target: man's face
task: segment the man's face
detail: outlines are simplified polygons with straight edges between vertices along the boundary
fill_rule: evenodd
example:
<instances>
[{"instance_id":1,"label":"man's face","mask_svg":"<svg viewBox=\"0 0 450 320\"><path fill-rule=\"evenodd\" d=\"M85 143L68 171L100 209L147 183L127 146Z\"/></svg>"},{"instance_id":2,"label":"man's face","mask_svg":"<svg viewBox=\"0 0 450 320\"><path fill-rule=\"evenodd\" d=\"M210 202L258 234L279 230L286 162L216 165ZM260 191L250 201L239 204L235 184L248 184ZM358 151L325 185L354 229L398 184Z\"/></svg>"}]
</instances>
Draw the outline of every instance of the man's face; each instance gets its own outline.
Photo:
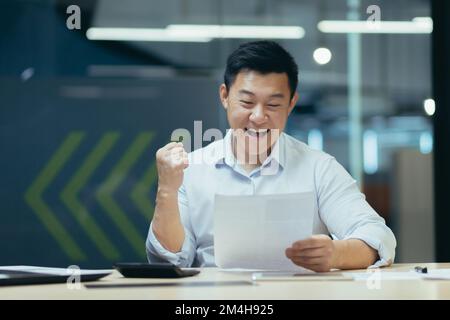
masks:
<instances>
[{"instance_id":1,"label":"man's face","mask_svg":"<svg viewBox=\"0 0 450 320\"><path fill-rule=\"evenodd\" d=\"M246 158L270 153L270 149L277 140L280 133L284 130L288 116L294 107L298 97L297 92L290 100L290 90L287 73L273 73L263 74L253 71L241 71L235 78L235 79L228 91L223 83L220 88L220 94L222 103L227 112L227 116L230 127L234 129L234 136L236 144L236 151L245 153Z\"/></svg>"}]
</instances>

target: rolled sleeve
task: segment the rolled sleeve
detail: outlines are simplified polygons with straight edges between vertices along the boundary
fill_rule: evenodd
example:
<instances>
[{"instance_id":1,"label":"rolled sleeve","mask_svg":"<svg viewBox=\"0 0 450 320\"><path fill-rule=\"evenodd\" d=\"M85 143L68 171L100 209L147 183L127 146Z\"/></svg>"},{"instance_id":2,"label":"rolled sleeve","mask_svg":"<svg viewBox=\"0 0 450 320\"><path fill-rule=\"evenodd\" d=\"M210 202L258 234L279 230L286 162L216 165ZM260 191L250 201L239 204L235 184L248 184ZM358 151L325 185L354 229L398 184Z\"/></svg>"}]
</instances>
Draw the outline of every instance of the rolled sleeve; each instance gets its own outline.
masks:
<instances>
[{"instance_id":1,"label":"rolled sleeve","mask_svg":"<svg viewBox=\"0 0 450 320\"><path fill-rule=\"evenodd\" d=\"M388 266L392 264L394 260L395 256L395 252L396 242L395 237L391 230L386 226L382 224L368 224L361 226L353 233L343 239L358 239L363 241L373 249L377 250L379 258L370 268L374 268Z\"/></svg>"},{"instance_id":2,"label":"rolled sleeve","mask_svg":"<svg viewBox=\"0 0 450 320\"><path fill-rule=\"evenodd\" d=\"M375 211L367 202L364 195L360 192L355 181L339 163L334 158L330 158L323 167L318 170L318 180L319 210L321 218L327 227L329 232L333 234L335 238L343 240L348 239L358 239L363 241L378 252L379 260L369 268L388 266L394 262L395 254L396 240L394 235L390 228L385 224L385 220L375 212Z\"/></svg>"},{"instance_id":3,"label":"rolled sleeve","mask_svg":"<svg viewBox=\"0 0 450 320\"><path fill-rule=\"evenodd\" d=\"M194 260L196 252L195 249L195 242L188 213L188 203L184 186L179 189L178 196L178 202L181 221L183 225L185 233L185 238L181 250L175 253L168 250L163 247L153 232L153 221L150 225L146 243L146 249L148 261L151 263L160 262L169 262L180 267L190 267Z\"/></svg>"}]
</instances>

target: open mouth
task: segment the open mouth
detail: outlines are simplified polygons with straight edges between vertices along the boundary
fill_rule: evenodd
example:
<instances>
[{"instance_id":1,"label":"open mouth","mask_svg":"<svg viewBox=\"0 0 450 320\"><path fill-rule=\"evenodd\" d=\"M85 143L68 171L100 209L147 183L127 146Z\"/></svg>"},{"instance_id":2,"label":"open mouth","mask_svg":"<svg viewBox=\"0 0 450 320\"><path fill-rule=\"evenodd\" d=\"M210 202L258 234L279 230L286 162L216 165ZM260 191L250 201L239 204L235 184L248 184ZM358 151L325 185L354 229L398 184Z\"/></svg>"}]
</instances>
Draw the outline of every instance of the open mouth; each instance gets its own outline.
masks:
<instances>
[{"instance_id":1,"label":"open mouth","mask_svg":"<svg viewBox=\"0 0 450 320\"><path fill-rule=\"evenodd\" d=\"M250 136L258 138L261 137L266 136L270 129L260 129L248 128L244 128L245 133Z\"/></svg>"}]
</instances>

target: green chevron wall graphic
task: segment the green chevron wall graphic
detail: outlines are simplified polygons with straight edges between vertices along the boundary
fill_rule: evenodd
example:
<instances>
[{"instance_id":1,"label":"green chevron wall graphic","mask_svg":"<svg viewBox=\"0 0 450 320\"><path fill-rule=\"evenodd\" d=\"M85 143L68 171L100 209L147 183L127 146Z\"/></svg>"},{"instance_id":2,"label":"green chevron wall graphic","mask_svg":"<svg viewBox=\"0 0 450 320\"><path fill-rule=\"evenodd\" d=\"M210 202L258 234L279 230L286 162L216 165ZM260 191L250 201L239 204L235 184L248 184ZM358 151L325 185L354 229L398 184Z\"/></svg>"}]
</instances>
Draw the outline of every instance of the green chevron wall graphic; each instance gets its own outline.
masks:
<instances>
[{"instance_id":1,"label":"green chevron wall graphic","mask_svg":"<svg viewBox=\"0 0 450 320\"><path fill-rule=\"evenodd\" d=\"M110 261L116 261L121 258L121 253L111 240L99 222L95 220L89 208L79 198L80 193L86 186L96 171L111 154L116 144L121 137L120 132L106 132L78 165L60 192L59 196L61 201L82 229L86 237L103 257ZM66 164L84 141L89 138L85 132L77 131L69 133L25 192L25 201L68 257L74 261L82 261L87 259L87 255L79 245L53 209L45 202L44 193L64 168ZM124 240L139 258L145 258L145 240L115 197L118 188L127 178L131 170L149 147L155 135L153 132L140 132L131 142L125 151L116 162L112 169L98 185L95 191L95 198L103 212L120 233ZM151 187L155 184L157 177L155 162L151 163L148 159L149 164L130 191L128 197L147 223L153 213L153 204L148 195Z\"/></svg>"},{"instance_id":2,"label":"green chevron wall graphic","mask_svg":"<svg viewBox=\"0 0 450 320\"><path fill-rule=\"evenodd\" d=\"M88 210L77 198L78 193L86 183L92 174L116 142L119 136L117 133L107 133L102 138L98 144L86 158L84 162L73 176L61 193L61 198L70 211L92 241L103 255L110 260L114 260L119 258L119 252L110 241L94 220Z\"/></svg>"},{"instance_id":3,"label":"green chevron wall graphic","mask_svg":"<svg viewBox=\"0 0 450 320\"><path fill-rule=\"evenodd\" d=\"M139 210L140 214L141 212L145 218L149 220L154 209L152 202L144 195L148 192L148 186L153 184L157 175L156 162L151 164L142 177L140 181L138 181L132 191L131 197Z\"/></svg>"},{"instance_id":4,"label":"green chevron wall graphic","mask_svg":"<svg viewBox=\"0 0 450 320\"><path fill-rule=\"evenodd\" d=\"M127 219L126 215L114 199L113 197L113 193L126 177L127 173L148 145L152 138L152 133L142 133L137 137L121 159L113 169L107 179L100 187L96 195L99 202L104 209L109 215L123 235L138 255L145 257L144 245L145 241L136 229L134 225Z\"/></svg>"},{"instance_id":5,"label":"green chevron wall graphic","mask_svg":"<svg viewBox=\"0 0 450 320\"><path fill-rule=\"evenodd\" d=\"M86 256L73 239L70 234L60 222L49 206L45 202L42 198L42 195L48 186L58 173L79 145L84 135L78 131L69 135L53 155L44 168L25 193L25 200L36 214L46 228L55 239L70 259L75 260L85 260Z\"/></svg>"}]
</instances>

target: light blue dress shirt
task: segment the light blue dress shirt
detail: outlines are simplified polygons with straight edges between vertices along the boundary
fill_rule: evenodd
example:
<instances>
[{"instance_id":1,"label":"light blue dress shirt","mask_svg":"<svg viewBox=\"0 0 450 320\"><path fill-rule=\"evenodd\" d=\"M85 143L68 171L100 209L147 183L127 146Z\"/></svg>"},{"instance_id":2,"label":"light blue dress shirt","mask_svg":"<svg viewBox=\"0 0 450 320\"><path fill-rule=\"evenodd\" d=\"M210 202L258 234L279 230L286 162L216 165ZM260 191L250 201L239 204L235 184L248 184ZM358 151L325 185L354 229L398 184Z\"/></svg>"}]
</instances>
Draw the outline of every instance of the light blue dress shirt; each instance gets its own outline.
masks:
<instances>
[{"instance_id":1,"label":"light blue dress shirt","mask_svg":"<svg viewBox=\"0 0 450 320\"><path fill-rule=\"evenodd\" d=\"M224 138L196 151L189 153L189 167L185 169L183 183L178 192L178 198L180 214L185 231L185 240L180 252L173 253L165 249L155 236L150 225L146 246L147 254L149 262L167 261L182 267L202 267L215 266L214 257L213 228L214 198L215 194L235 195L255 195L312 192L316 195L318 209L314 217L313 234L330 234L335 239L360 239L378 251L379 259L374 266L385 266L394 263L396 240L392 232L386 225L384 219L377 214L366 201L364 196L359 190L356 182L333 157L323 152L311 149L307 145L284 133L281 134L270 155L259 168L247 173L237 164L231 148L232 131L230 129Z\"/></svg>"}]
</instances>

